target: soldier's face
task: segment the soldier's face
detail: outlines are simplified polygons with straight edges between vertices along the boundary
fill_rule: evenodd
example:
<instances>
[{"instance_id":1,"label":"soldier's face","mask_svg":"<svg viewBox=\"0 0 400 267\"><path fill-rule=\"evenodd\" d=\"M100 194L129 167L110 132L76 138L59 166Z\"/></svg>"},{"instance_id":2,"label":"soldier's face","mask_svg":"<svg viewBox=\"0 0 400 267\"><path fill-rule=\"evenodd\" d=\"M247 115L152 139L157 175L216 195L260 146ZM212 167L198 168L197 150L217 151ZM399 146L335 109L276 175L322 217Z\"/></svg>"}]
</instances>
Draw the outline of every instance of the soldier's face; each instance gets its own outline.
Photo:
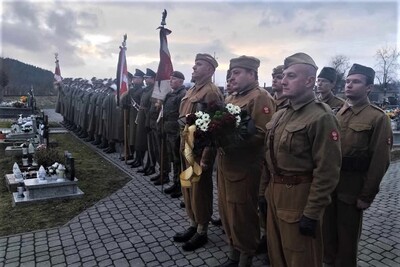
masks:
<instances>
[{"instance_id":1,"label":"soldier's face","mask_svg":"<svg viewBox=\"0 0 400 267\"><path fill-rule=\"evenodd\" d=\"M323 78L318 78L317 81L316 85L317 85L316 89L316 93L321 93L319 94L325 95L329 93L333 89L334 85L334 84L327 79Z\"/></svg>"},{"instance_id":2,"label":"soldier's face","mask_svg":"<svg viewBox=\"0 0 400 267\"><path fill-rule=\"evenodd\" d=\"M233 90L230 79L228 79L227 82L225 91L229 94L230 94L234 91Z\"/></svg>"},{"instance_id":3,"label":"soldier's face","mask_svg":"<svg viewBox=\"0 0 400 267\"><path fill-rule=\"evenodd\" d=\"M155 83L155 79L151 77L146 77L145 80L145 82L147 86L152 85L156 84Z\"/></svg>"},{"instance_id":4,"label":"soldier's face","mask_svg":"<svg viewBox=\"0 0 400 267\"><path fill-rule=\"evenodd\" d=\"M179 88L183 83L183 80L172 76L170 78L170 85L173 90L175 90Z\"/></svg>"},{"instance_id":5,"label":"soldier's face","mask_svg":"<svg viewBox=\"0 0 400 267\"><path fill-rule=\"evenodd\" d=\"M361 74L351 74L353 75L349 75L346 79L345 89L345 93L346 97L353 101L358 100L359 100L366 97L372 88L372 85L366 85L367 80L365 76Z\"/></svg>"},{"instance_id":6,"label":"soldier's face","mask_svg":"<svg viewBox=\"0 0 400 267\"><path fill-rule=\"evenodd\" d=\"M196 60L194 66L193 65L192 79L196 81L196 80L200 80L205 78L206 77L210 77L213 75L214 71L212 66L207 62L203 60Z\"/></svg>"},{"instance_id":7,"label":"soldier's face","mask_svg":"<svg viewBox=\"0 0 400 267\"><path fill-rule=\"evenodd\" d=\"M315 81L315 77L310 76L309 69L308 65L302 64L296 64L291 66L284 70L283 75L282 83L283 95L290 99L294 99L299 98L307 94L313 94L312 88L314 87Z\"/></svg>"},{"instance_id":8,"label":"soldier's face","mask_svg":"<svg viewBox=\"0 0 400 267\"><path fill-rule=\"evenodd\" d=\"M250 84L255 81L254 76L254 72L250 71L245 70L247 69L241 68L232 68L231 71L230 82L232 91L240 92L244 89Z\"/></svg>"},{"instance_id":9,"label":"soldier's face","mask_svg":"<svg viewBox=\"0 0 400 267\"><path fill-rule=\"evenodd\" d=\"M283 78L283 74L273 74L272 77L272 86L271 86L273 91L276 92L282 92L282 83L281 83Z\"/></svg>"},{"instance_id":10,"label":"soldier's face","mask_svg":"<svg viewBox=\"0 0 400 267\"><path fill-rule=\"evenodd\" d=\"M135 84L142 84L143 82L143 78L139 77L133 77L132 83Z\"/></svg>"}]
</instances>

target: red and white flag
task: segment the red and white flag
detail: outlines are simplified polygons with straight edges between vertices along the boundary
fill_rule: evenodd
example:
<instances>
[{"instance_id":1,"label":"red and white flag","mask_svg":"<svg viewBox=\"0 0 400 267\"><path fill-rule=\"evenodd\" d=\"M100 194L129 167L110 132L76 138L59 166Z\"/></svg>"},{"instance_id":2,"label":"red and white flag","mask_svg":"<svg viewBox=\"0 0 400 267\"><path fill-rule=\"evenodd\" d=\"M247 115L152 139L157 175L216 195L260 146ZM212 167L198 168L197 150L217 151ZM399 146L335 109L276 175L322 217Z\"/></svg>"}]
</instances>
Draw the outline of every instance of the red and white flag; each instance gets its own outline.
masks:
<instances>
[{"instance_id":1,"label":"red and white flag","mask_svg":"<svg viewBox=\"0 0 400 267\"><path fill-rule=\"evenodd\" d=\"M59 65L58 55L57 53L55 54L56 62L55 60L56 65L55 67L54 78L56 83L60 83L62 80L61 73Z\"/></svg>"},{"instance_id":2,"label":"red and white flag","mask_svg":"<svg viewBox=\"0 0 400 267\"><path fill-rule=\"evenodd\" d=\"M160 100L164 100L167 93L171 91L170 82L170 76L173 71L173 68L169 51L168 46L167 37L172 31L163 27L159 27L160 31L159 35L160 37L160 60L156 76L156 81L153 92L152 97Z\"/></svg>"},{"instance_id":3,"label":"red and white flag","mask_svg":"<svg viewBox=\"0 0 400 267\"><path fill-rule=\"evenodd\" d=\"M128 92L128 75L126 57L126 40L127 36L125 33L124 38L124 40L120 49L118 62L117 71L117 92L116 90L117 96L117 105L119 105L120 100L121 96L122 96Z\"/></svg>"}]
</instances>

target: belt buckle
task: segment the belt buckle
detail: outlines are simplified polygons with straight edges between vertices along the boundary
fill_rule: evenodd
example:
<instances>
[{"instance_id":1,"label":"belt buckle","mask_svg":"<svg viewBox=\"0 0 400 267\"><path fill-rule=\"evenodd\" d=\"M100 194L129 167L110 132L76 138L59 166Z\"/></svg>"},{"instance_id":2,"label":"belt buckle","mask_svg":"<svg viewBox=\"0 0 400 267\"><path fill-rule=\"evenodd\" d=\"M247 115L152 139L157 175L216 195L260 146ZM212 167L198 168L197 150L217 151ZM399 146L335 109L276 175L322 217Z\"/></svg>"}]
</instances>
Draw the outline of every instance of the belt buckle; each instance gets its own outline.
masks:
<instances>
[{"instance_id":1,"label":"belt buckle","mask_svg":"<svg viewBox=\"0 0 400 267\"><path fill-rule=\"evenodd\" d=\"M285 184L286 188L289 189L293 187L293 184Z\"/></svg>"}]
</instances>

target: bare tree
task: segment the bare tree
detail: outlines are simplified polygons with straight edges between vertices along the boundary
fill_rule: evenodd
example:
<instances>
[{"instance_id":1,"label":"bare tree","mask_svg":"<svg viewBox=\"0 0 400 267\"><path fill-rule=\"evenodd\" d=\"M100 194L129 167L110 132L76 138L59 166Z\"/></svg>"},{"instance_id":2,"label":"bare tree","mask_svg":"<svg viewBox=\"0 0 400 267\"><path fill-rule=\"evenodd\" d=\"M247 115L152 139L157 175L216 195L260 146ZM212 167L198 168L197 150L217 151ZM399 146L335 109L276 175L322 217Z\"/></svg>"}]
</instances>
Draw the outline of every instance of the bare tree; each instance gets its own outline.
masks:
<instances>
[{"instance_id":1,"label":"bare tree","mask_svg":"<svg viewBox=\"0 0 400 267\"><path fill-rule=\"evenodd\" d=\"M343 90L345 82L344 78L346 73L350 67L350 60L348 56L342 55L339 54L332 57L330 61L330 65L336 70L337 74L337 78L335 88L335 92L340 92Z\"/></svg>"},{"instance_id":2,"label":"bare tree","mask_svg":"<svg viewBox=\"0 0 400 267\"><path fill-rule=\"evenodd\" d=\"M400 53L396 47L391 47L385 46L385 47L378 49L375 56L377 63L375 67L376 73L376 77L380 84L380 87L383 88L385 96L388 88L389 84L393 84L396 83L397 77L397 71L400 66L398 61L400 58Z\"/></svg>"}]
</instances>

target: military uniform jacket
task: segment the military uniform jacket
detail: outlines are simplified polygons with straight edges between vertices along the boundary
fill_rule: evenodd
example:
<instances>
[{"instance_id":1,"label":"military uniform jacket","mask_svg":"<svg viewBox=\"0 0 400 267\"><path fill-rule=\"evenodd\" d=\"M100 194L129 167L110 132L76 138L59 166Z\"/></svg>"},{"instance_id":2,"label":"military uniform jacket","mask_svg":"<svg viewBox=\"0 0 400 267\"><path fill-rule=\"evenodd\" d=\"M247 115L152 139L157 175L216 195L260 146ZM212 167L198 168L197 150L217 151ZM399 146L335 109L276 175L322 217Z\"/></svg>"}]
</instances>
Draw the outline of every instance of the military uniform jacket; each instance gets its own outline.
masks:
<instances>
[{"instance_id":1,"label":"military uniform jacket","mask_svg":"<svg viewBox=\"0 0 400 267\"><path fill-rule=\"evenodd\" d=\"M223 96L221 92L216 85L212 83L211 79L201 84L196 84L186 92L185 96L182 98L179 110L179 120L185 122L186 122L186 115L192 113L205 109L209 103L223 103ZM214 162L215 153L210 153L209 149L204 149L202 156L203 162L207 164ZM184 142L185 138L181 138L181 142ZM180 146L183 147L183 144Z\"/></svg>"},{"instance_id":2,"label":"military uniform jacket","mask_svg":"<svg viewBox=\"0 0 400 267\"><path fill-rule=\"evenodd\" d=\"M289 103L289 101L286 97L282 97L278 99L275 94L273 97L274 100L276 105L276 111L286 107Z\"/></svg>"},{"instance_id":3,"label":"military uniform jacket","mask_svg":"<svg viewBox=\"0 0 400 267\"><path fill-rule=\"evenodd\" d=\"M165 134L169 134L178 135L180 130L179 123L178 125L179 111L180 103L182 99L185 95L186 94L186 90L184 86L181 86L181 87L175 90L168 93L164 101L163 113L163 117L164 125L163 125Z\"/></svg>"},{"instance_id":4,"label":"military uniform jacket","mask_svg":"<svg viewBox=\"0 0 400 267\"><path fill-rule=\"evenodd\" d=\"M323 102L329 105L332 109L337 111L344 105L345 101L343 99L336 96L331 93L324 99L321 99L321 102Z\"/></svg>"},{"instance_id":5,"label":"military uniform jacket","mask_svg":"<svg viewBox=\"0 0 400 267\"><path fill-rule=\"evenodd\" d=\"M292 104L286 108L278 111L267 125L266 146L266 158L268 169L272 172L272 176L279 175L289 176L302 175L307 175L313 177L310 187L299 195L286 197L290 198L290 203L283 199L276 203L278 209L284 210L290 208L291 204L297 202L305 204L302 213L306 216L313 219L319 220L322 216L324 209L330 202L330 195L338 183L341 161L340 145L338 123L328 105L315 100L314 95L302 103Z\"/></svg>"},{"instance_id":6,"label":"military uniform jacket","mask_svg":"<svg viewBox=\"0 0 400 267\"><path fill-rule=\"evenodd\" d=\"M341 135L343 163L340 179L336 192L339 199L349 204L355 204L357 198L368 203L372 202L379 190L379 185L390 164L390 152L392 145L392 138L393 136L388 116L379 108L373 105L367 99L361 103L351 106L346 102L340 111L336 114L341 130Z\"/></svg>"}]
</instances>

